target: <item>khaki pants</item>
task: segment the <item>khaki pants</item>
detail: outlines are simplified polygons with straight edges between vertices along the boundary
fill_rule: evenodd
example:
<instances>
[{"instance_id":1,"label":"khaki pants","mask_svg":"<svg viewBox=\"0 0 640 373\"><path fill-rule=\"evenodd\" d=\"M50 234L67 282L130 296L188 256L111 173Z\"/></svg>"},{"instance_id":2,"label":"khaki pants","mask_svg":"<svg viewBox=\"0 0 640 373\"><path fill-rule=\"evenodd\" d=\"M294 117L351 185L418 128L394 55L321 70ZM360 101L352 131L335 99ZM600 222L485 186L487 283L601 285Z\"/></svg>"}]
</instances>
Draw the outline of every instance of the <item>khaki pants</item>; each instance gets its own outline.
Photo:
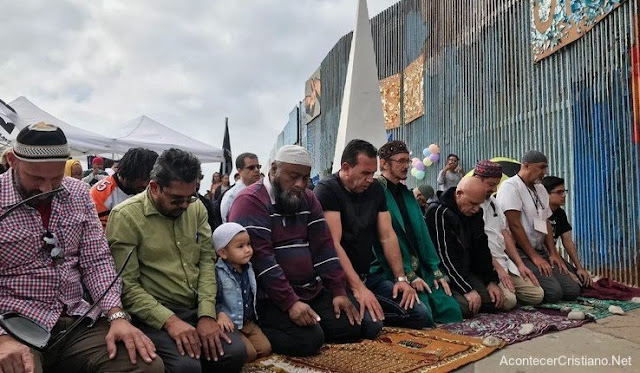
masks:
<instances>
[{"instance_id":1,"label":"khaki pants","mask_svg":"<svg viewBox=\"0 0 640 373\"><path fill-rule=\"evenodd\" d=\"M257 324L252 321L246 321L240 331L242 339L246 347L247 353L247 362L255 361L255 358L268 356L271 352L271 345L269 341Z\"/></svg>"},{"instance_id":2,"label":"khaki pants","mask_svg":"<svg viewBox=\"0 0 640 373\"><path fill-rule=\"evenodd\" d=\"M509 310L515 307L517 302L526 305L536 305L543 301L544 291L540 286L536 286L528 279L523 278L510 273L510 277L515 289L515 293L510 291L500 282L500 286L504 294L504 301L503 310Z\"/></svg>"},{"instance_id":3,"label":"khaki pants","mask_svg":"<svg viewBox=\"0 0 640 373\"><path fill-rule=\"evenodd\" d=\"M137 364L131 364L127 350L122 342L117 342L117 354L113 360L109 359L105 338L109 328L109 322L104 318L100 318L93 327L88 327L90 320L85 320L68 335L62 342L52 349L41 352L31 349L34 359L36 373L42 373L43 371L54 372L144 372L164 373L164 367L162 360L159 356L149 364L145 363L141 357L137 355ZM70 317L61 317L54 327L52 334L53 336L69 327L77 319Z\"/></svg>"}]
</instances>

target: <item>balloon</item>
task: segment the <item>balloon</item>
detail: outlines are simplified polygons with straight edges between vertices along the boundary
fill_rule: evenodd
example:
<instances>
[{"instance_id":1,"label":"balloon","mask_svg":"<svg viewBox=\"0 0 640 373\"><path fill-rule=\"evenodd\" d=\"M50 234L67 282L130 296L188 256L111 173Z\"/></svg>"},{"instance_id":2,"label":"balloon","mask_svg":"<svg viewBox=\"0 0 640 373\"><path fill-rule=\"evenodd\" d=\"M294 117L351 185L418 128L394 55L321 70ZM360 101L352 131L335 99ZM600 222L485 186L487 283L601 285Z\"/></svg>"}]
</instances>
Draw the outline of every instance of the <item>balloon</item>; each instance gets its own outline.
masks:
<instances>
[{"instance_id":1,"label":"balloon","mask_svg":"<svg viewBox=\"0 0 640 373\"><path fill-rule=\"evenodd\" d=\"M440 153L440 149L438 145L434 144L430 144L428 148L429 150L432 154L436 154Z\"/></svg>"},{"instance_id":2,"label":"balloon","mask_svg":"<svg viewBox=\"0 0 640 373\"><path fill-rule=\"evenodd\" d=\"M429 156L430 152L429 148L424 148L422 154L423 152L423 156L425 157Z\"/></svg>"},{"instance_id":3,"label":"balloon","mask_svg":"<svg viewBox=\"0 0 640 373\"><path fill-rule=\"evenodd\" d=\"M417 164L421 162L422 161L418 158L414 158L413 157L412 162L413 167L416 167Z\"/></svg>"},{"instance_id":4,"label":"balloon","mask_svg":"<svg viewBox=\"0 0 640 373\"><path fill-rule=\"evenodd\" d=\"M423 171L425 170L425 166L424 163L420 162L413 168L419 171Z\"/></svg>"},{"instance_id":5,"label":"balloon","mask_svg":"<svg viewBox=\"0 0 640 373\"><path fill-rule=\"evenodd\" d=\"M429 158L433 163L437 163L439 160L439 154L435 153L429 156Z\"/></svg>"},{"instance_id":6,"label":"balloon","mask_svg":"<svg viewBox=\"0 0 640 373\"><path fill-rule=\"evenodd\" d=\"M427 158L424 158L423 163L425 166L430 167L433 163L433 162L429 157L425 157Z\"/></svg>"},{"instance_id":7,"label":"balloon","mask_svg":"<svg viewBox=\"0 0 640 373\"><path fill-rule=\"evenodd\" d=\"M411 171L411 175L415 177L417 172L419 171L415 168L412 168Z\"/></svg>"},{"instance_id":8,"label":"balloon","mask_svg":"<svg viewBox=\"0 0 640 373\"><path fill-rule=\"evenodd\" d=\"M425 171L417 171L414 176L415 176L416 179L421 180L425 177Z\"/></svg>"}]
</instances>

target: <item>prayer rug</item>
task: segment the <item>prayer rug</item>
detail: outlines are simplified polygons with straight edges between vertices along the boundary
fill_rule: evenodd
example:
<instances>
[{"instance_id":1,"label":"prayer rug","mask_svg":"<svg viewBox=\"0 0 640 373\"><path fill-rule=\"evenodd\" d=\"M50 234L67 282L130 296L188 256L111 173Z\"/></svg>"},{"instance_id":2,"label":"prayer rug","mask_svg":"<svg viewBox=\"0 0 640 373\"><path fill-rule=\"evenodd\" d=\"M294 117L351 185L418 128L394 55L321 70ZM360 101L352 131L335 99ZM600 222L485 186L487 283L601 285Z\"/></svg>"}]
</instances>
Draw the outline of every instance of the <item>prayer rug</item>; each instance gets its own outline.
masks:
<instances>
[{"instance_id":1,"label":"prayer rug","mask_svg":"<svg viewBox=\"0 0 640 373\"><path fill-rule=\"evenodd\" d=\"M586 316L596 320L615 315L607 311L610 305L619 306L626 312L630 311L634 309L640 308L640 303L635 303L630 301L612 300L605 300L592 298L578 297L576 301L570 302L547 303L535 306L536 308L543 309L548 309L559 310L565 314L572 310L579 310L584 312ZM529 306L524 308L529 309L534 308Z\"/></svg>"},{"instance_id":2,"label":"prayer rug","mask_svg":"<svg viewBox=\"0 0 640 373\"><path fill-rule=\"evenodd\" d=\"M537 310L516 309L509 312L492 314L480 314L470 319L457 323L441 325L441 328L463 335L481 337L494 336L503 340L508 344L512 344L532 339L553 331L559 331L578 327L592 320L571 320L567 319L566 315L557 310L548 310L544 312ZM523 324L533 324L533 332L522 336L519 332Z\"/></svg>"},{"instance_id":3,"label":"prayer rug","mask_svg":"<svg viewBox=\"0 0 640 373\"><path fill-rule=\"evenodd\" d=\"M384 328L383 332L375 341L367 340L351 344L326 344L316 355L308 357L289 357L275 355L245 367L244 372L251 373L276 372L309 372L372 373L448 372L481 359L493 352L497 348L484 346L481 339L458 335L441 329L425 330L414 330L395 328Z\"/></svg>"}]
</instances>

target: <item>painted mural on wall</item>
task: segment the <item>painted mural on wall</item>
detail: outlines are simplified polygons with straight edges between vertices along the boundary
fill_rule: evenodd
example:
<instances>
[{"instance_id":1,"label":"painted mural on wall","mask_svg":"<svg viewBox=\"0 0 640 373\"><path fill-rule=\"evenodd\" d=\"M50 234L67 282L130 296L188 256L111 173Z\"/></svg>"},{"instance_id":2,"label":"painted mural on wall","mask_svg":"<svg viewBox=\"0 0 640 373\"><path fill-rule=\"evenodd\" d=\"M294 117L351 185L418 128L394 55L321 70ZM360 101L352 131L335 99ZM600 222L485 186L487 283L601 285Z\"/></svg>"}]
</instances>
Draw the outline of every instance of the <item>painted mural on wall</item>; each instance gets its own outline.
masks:
<instances>
[{"instance_id":1,"label":"painted mural on wall","mask_svg":"<svg viewBox=\"0 0 640 373\"><path fill-rule=\"evenodd\" d=\"M422 54L405 68L404 73L404 88L403 92L404 96L404 117L405 125L420 117L425 114L424 89L424 54Z\"/></svg>"},{"instance_id":2,"label":"painted mural on wall","mask_svg":"<svg viewBox=\"0 0 640 373\"><path fill-rule=\"evenodd\" d=\"M321 111L321 85L320 66L305 83L305 97L304 101L305 119L304 123L307 124L315 118L320 115Z\"/></svg>"},{"instance_id":3,"label":"painted mural on wall","mask_svg":"<svg viewBox=\"0 0 640 373\"><path fill-rule=\"evenodd\" d=\"M387 130L399 127L401 123L400 110L401 82L401 73L399 73L388 77L380 81L380 87L383 111L385 122L385 127Z\"/></svg>"},{"instance_id":4,"label":"painted mural on wall","mask_svg":"<svg viewBox=\"0 0 640 373\"><path fill-rule=\"evenodd\" d=\"M530 0L531 18L531 35L532 51L535 63L580 38L613 10L626 0Z\"/></svg>"}]
</instances>

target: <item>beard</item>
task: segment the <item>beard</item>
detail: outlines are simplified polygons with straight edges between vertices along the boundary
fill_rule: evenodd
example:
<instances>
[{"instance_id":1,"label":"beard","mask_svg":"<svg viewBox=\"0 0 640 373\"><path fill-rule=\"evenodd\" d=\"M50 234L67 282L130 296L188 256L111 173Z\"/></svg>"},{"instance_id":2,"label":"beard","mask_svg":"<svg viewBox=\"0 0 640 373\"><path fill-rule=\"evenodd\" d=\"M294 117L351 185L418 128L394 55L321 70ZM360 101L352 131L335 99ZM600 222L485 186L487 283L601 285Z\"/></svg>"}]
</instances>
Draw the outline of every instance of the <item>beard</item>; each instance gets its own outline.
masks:
<instances>
[{"instance_id":1,"label":"beard","mask_svg":"<svg viewBox=\"0 0 640 373\"><path fill-rule=\"evenodd\" d=\"M13 182L14 186L23 200L25 200L39 194L43 192L38 189L27 190L23 185L20 178L19 173L14 168L13 173ZM37 198L26 203L28 206L36 207L42 204L47 203L52 200L53 196L49 196L42 198Z\"/></svg>"},{"instance_id":2,"label":"beard","mask_svg":"<svg viewBox=\"0 0 640 373\"><path fill-rule=\"evenodd\" d=\"M291 215L298 211L301 207L302 203L302 192L297 193L283 190L276 177L273 182L273 189L275 197L276 204L275 205L277 210L282 213L286 215Z\"/></svg>"}]
</instances>

